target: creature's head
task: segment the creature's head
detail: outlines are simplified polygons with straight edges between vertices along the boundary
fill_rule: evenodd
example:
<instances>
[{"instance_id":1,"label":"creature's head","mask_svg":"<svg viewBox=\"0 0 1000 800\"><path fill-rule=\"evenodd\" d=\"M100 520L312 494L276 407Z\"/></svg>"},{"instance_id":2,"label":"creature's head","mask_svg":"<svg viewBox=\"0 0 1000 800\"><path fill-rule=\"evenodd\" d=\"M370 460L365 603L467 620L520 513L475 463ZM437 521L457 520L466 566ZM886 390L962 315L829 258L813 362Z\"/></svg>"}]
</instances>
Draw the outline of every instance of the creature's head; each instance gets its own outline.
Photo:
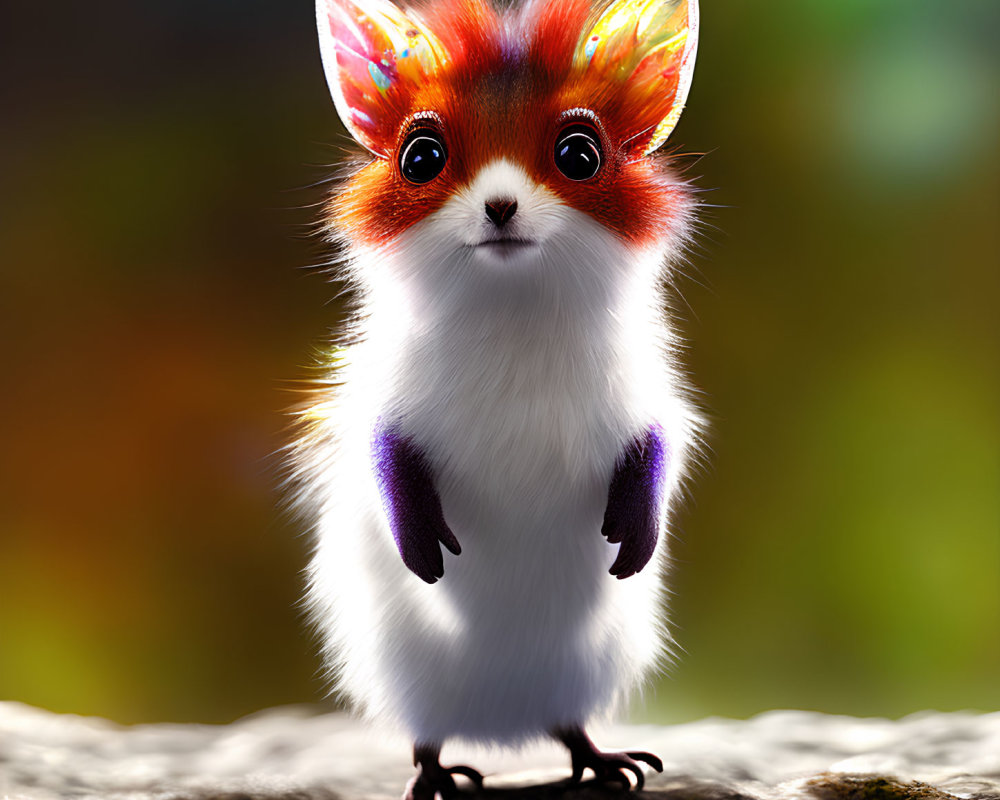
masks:
<instances>
[{"instance_id":1,"label":"creature's head","mask_svg":"<svg viewBox=\"0 0 1000 800\"><path fill-rule=\"evenodd\" d=\"M478 271L532 269L574 249L582 259L605 241L637 250L666 250L689 204L682 188L664 172L662 160L651 157L677 123L690 84L695 58L698 16L696 0L612 0L594 5L588 0L531 0L513 11L497 12L487 0L441 0L402 10L388 0L316 0L324 69L340 116L351 135L375 157L352 176L331 205L332 221L354 244L376 250L418 247L435 252L434 258Z\"/></svg>"}]
</instances>

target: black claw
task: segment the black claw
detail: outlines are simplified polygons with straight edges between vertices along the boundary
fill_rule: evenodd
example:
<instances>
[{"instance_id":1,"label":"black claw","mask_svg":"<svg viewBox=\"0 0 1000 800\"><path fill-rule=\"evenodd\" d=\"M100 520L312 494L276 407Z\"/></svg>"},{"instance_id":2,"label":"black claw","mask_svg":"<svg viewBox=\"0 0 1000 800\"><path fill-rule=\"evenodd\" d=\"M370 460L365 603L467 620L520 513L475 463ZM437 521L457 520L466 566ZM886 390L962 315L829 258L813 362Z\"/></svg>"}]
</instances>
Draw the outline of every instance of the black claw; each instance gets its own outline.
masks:
<instances>
[{"instance_id":1,"label":"black claw","mask_svg":"<svg viewBox=\"0 0 1000 800\"><path fill-rule=\"evenodd\" d=\"M444 767L443 769L448 773L454 775L456 774L461 775L468 779L475 785L477 789L483 789L484 779L483 774L472 768L467 766L457 765L459 766Z\"/></svg>"},{"instance_id":2,"label":"black claw","mask_svg":"<svg viewBox=\"0 0 1000 800\"><path fill-rule=\"evenodd\" d=\"M629 763L624 766L635 775L636 780L635 791L641 791L644 786L644 774L641 768L636 763ZM624 771L622 773L624 776Z\"/></svg>"},{"instance_id":3,"label":"black claw","mask_svg":"<svg viewBox=\"0 0 1000 800\"><path fill-rule=\"evenodd\" d=\"M625 770L632 768L627 765L622 765L613 771L608 775L608 779L612 779L620 783L623 789L627 791L632 788L632 784ZM641 773L640 769L640 777L637 777L636 790L642 789Z\"/></svg>"},{"instance_id":4,"label":"black claw","mask_svg":"<svg viewBox=\"0 0 1000 800\"><path fill-rule=\"evenodd\" d=\"M633 760L644 762L653 768L657 773L663 773L663 764L661 759L654 754L642 751L631 751L626 754Z\"/></svg>"}]
</instances>

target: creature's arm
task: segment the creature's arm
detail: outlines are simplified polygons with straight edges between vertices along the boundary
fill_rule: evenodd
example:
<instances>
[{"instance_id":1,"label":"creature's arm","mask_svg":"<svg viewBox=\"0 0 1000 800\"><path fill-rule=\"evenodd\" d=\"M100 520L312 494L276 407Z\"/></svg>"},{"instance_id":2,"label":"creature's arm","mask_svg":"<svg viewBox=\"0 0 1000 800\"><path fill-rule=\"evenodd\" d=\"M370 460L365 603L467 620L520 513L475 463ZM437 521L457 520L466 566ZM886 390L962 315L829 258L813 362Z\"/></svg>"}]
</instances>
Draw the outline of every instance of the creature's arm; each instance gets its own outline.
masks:
<instances>
[{"instance_id":1,"label":"creature's arm","mask_svg":"<svg viewBox=\"0 0 1000 800\"><path fill-rule=\"evenodd\" d=\"M602 532L609 542L621 544L617 557L609 572L621 580L639 572L651 559L657 542L661 507L664 499L665 485L669 455L669 445L660 426L655 424L645 434L632 441L619 457L610 485Z\"/></svg>"},{"instance_id":2,"label":"creature's arm","mask_svg":"<svg viewBox=\"0 0 1000 800\"><path fill-rule=\"evenodd\" d=\"M439 496L434 486L430 468L424 455L414 443L379 422L376 426L372 440L372 453L375 476L392 533L404 564L425 582L432 584L443 576L444 570L440 542L453 554L458 555L461 551L460 545L445 521Z\"/></svg>"}]
</instances>

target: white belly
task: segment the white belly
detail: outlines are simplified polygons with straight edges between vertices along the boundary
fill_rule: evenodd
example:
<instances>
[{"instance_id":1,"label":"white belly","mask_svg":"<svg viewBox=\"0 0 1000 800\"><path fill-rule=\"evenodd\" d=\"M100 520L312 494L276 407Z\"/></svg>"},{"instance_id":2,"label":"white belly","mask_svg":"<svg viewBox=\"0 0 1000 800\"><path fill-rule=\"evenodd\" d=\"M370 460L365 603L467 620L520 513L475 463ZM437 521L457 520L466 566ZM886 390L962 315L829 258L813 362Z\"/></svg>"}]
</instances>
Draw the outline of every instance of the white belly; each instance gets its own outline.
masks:
<instances>
[{"instance_id":1,"label":"white belly","mask_svg":"<svg viewBox=\"0 0 1000 800\"><path fill-rule=\"evenodd\" d=\"M347 519L336 509L322 522L320 545L313 565L315 585L336 607L325 618L332 645L343 658L342 689L370 715L404 726L417 742L441 742L450 736L513 743L570 723L582 723L619 701L655 661L661 644L657 629L659 573L656 562L625 582L607 574L617 549L599 535L608 482L591 478L547 482L546 499L502 509L479 506L475 493L463 494L457 482L441 495L445 517L463 547L460 557L445 552L445 575L438 583L428 586L404 567L379 509L373 504Z\"/></svg>"},{"instance_id":2,"label":"white belly","mask_svg":"<svg viewBox=\"0 0 1000 800\"><path fill-rule=\"evenodd\" d=\"M371 717L405 728L417 742L438 743L452 736L513 744L613 709L663 655L660 578L667 537L661 533L657 556L638 575L619 581L608 573L618 551L600 533L610 480L621 449L654 421L662 425L670 444L667 497L675 491L695 420L672 379L659 344L663 329L653 290L628 249L607 243L579 251L563 263L540 262L537 272L522 278L451 270L449 280L471 282L460 292L451 281L432 291L415 280L437 270L437 263L393 273L407 288L383 281L365 324L365 343L355 347L343 372L344 390L307 467L316 476L321 514L309 596L313 619L322 631L335 684ZM414 440L431 463L446 520L462 546L461 556L444 553L444 578L430 586L405 569L386 523L371 470L369 436L378 417ZM372 263L368 274L388 274L385 265ZM625 263L638 278L625 281ZM579 232L596 226L580 221Z\"/></svg>"},{"instance_id":3,"label":"white belly","mask_svg":"<svg viewBox=\"0 0 1000 800\"><path fill-rule=\"evenodd\" d=\"M534 349L508 336L500 350L494 337L484 337L478 352L465 341L466 369L458 368L443 342L426 341L430 354L412 351L392 366L397 399L374 412L365 391L344 395L341 453L330 469L330 487L312 571L313 616L324 630L341 689L372 717L403 726L417 742L441 742L449 736L513 744L609 710L631 690L662 654L660 571L666 536L661 535L658 557L637 575L621 582L607 573L619 547L606 542L600 532L610 479L621 448L655 418L665 425L676 453L690 433L684 406L675 397L656 394L655 403L604 365L567 369L560 346L549 339ZM445 577L432 586L424 583L403 566L382 512L370 470L367 436L377 414L388 415L423 448L434 470L445 518L463 548L460 557L445 552ZM357 352L357 374L371 375L364 347Z\"/></svg>"}]
</instances>

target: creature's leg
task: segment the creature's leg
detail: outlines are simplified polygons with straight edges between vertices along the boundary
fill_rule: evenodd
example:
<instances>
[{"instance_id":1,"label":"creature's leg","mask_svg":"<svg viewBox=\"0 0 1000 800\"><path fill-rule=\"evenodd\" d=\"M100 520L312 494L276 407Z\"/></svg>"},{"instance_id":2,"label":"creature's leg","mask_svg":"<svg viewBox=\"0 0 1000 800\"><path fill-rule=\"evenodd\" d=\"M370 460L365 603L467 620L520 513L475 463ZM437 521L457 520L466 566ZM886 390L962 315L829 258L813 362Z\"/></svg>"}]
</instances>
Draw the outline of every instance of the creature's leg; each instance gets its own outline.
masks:
<instances>
[{"instance_id":1,"label":"creature's leg","mask_svg":"<svg viewBox=\"0 0 1000 800\"><path fill-rule=\"evenodd\" d=\"M478 771L466 766L457 766L443 767L440 763L439 758L441 749L440 745L425 745L417 744L414 748L414 764L417 768L417 772L407 785L403 800L434 800L438 793L445 800L456 796L457 790L453 775L461 775L469 779L480 790L483 786L483 777Z\"/></svg>"},{"instance_id":2,"label":"creature's leg","mask_svg":"<svg viewBox=\"0 0 1000 800\"><path fill-rule=\"evenodd\" d=\"M588 768L592 770L598 782L616 781L622 784L625 789L630 789L629 771L635 776L635 791L641 790L644 785L643 771L637 762L643 762L651 766L658 772L662 772L662 761L656 756L650 753L639 751L617 752L601 752L593 743L582 727L568 727L554 730L552 734L570 750L573 772L571 780L575 784L582 779L584 771Z\"/></svg>"}]
</instances>

